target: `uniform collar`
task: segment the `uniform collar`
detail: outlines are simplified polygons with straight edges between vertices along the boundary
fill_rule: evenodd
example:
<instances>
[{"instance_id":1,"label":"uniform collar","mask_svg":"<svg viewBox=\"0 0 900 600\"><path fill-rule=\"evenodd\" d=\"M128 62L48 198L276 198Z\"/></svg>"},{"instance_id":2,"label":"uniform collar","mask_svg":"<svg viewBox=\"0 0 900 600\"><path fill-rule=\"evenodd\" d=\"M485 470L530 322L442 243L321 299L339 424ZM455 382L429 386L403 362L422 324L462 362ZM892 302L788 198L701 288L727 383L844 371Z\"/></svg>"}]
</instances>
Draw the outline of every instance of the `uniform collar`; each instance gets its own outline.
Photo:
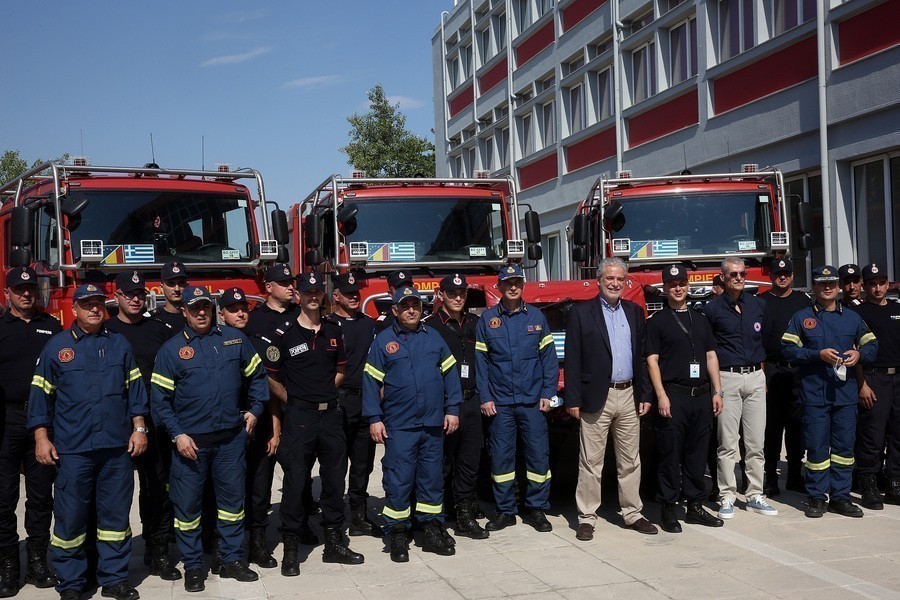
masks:
<instances>
[{"instance_id":1,"label":"uniform collar","mask_svg":"<svg viewBox=\"0 0 900 600\"><path fill-rule=\"evenodd\" d=\"M724 298L725 302L731 306L734 306L738 304L744 304L745 296L748 292L742 291L740 295L738 296L737 300L732 299L732 297L726 292L724 292L720 295Z\"/></svg>"},{"instance_id":2,"label":"uniform collar","mask_svg":"<svg viewBox=\"0 0 900 600\"><path fill-rule=\"evenodd\" d=\"M189 342L194 339L199 338L205 337L205 335L211 335L213 334L221 336L222 332L220 326L217 325L213 326L207 334L202 335L198 333L187 325L186 324L182 331L182 335L184 336L185 340Z\"/></svg>"},{"instance_id":3,"label":"uniform collar","mask_svg":"<svg viewBox=\"0 0 900 600\"><path fill-rule=\"evenodd\" d=\"M527 304L524 300L520 298L520 305L518 310L514 311L507 311L502 301L497 304L499 312L508 314L510 315L518 313L518 312L527 313Z\"/></svg>"},{"instance_id":4,"label":"uniform collar","mask_svg":"<svg viewBox=\"0 0 900 600\"><path fill-rule=\"evenodd\" d=\"M461 312L461 319L457 320L450 316L445 309L442 307L437 313L437 314L442 323L446 325L448 322L452 321L456 322L460 325L462 325L466 322L467 318L465 311Z\"/></svg>"},{"instance_id":5,"label":"uniform collar","mask_svg":"<svg viewBox=\"0 0 900 600\"><path fill-rule=\"evenodd\" d=\"M423 322L420 320L418 328L415 330L411 331L400 326L396 320L392 323L392 327L396 335L415 333L426 332L427 330Z\"/></svg>"},{"instance_id":6,"label":"uniform collar","mask_svg":"<svg viewBox=\"0 0 900 600\"><path fill-rule=\"evenodd\" d=\"M92 335L87 333L82 330L77 324L73 323L70 329L71 334L76 341L77 342L84 338ZM103 323L97 333L93 335L100 336L108 337L108 330L105 323Z\"/></svg>"},{"instance_id":7,"label":"uniform collar","mask_svg":"<svg viewBox=\"0 0 900 600\"><path fill-rule=\"evenodd\" d=\"M821 312L824 313L829 312L816 301L812 307L816 315ZM836 305L835 311L831 311L842 315L843 306L841 302L837 302Z\"/></svg>"},{"instance_id":8,"label":"uniform collar","mask_svg":"<svg viewBox=\"0 0 900 600\"><path fill-rule=\"evenodd\" d=\"M11 323L15 321L20 321L24 322L21 318L13 314L8 308L3 314L2 318L4 322ZM44 321L50 316L45 312L39 310L35 315L30 321L33 322L39 322Z\"/></svg>"}]
</instances>

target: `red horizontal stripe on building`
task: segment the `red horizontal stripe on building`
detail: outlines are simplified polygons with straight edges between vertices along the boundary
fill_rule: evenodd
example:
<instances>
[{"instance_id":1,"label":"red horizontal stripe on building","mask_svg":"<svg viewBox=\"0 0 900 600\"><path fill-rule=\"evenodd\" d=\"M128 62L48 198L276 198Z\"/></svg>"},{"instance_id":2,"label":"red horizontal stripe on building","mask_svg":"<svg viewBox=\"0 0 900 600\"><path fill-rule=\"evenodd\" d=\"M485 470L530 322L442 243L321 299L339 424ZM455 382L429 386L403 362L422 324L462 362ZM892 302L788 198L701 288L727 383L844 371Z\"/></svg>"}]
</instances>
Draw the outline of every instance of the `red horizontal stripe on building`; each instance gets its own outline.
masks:
<instances>
[{"instance_id":1,"label":"red horizontal stripe on building","mask_svg":"<svg viewBox=\"0 0 900 600\"><path fill-rule=\"evenodd\" d=\"M627 120L630 146L635 146L658 138L670 133L698 123L698 90L694 89L689 92Z\"/></svg>"},{"instance_id":2,"label":"red horizontal stripe on building","mask_svg":"<svg viewBox=\"0 0 900 600\"><path fill-rule=\"evenodd\" d=\"M556 152L546 157L518 169L519 173L519 182L521 190L527 189L556 178L558 175L558 166Z\"/></svg>"},{"instance_id":3,"label":"red horizontal stripe on building","mask_svg":"<svg viewBox=\"0 0 900 600\"><path fill-rule=\"evenodd\" d=\"M521 67L542 50L554 42L554 22L551 20L531 35L516 47L516 55L517 65Z\"/></svg>"},{"instance_id":4,"label":"red horizontal stripe on building","mask_svg":"<svg viewBox=\"0 0 900 600\"><path fill-rule=\"evenodd\" d=\"M714 101L714 113L720 114L791 86L817 76L816 39L812 36L799 41L773 54L760 59L738 70L718 78L713 81Z\"/></svg>"},{"instance_id":5,"label":"red horizontal stripe on building","mask_svg":"<svg viewBox=\"0 0 900 600\"><path fill-rule=\"evenodd\" d=\"M885 49L900 44L900 0L890 0L839 23L839 29L838 48L840 64L851 62Z\"/></svg>"},{"instance_id":6,"label":"red horizontal stripe on building","mask_svg":"<svg viewBox=\"0 0 900 600\"><path fill-rule=\"evenodd\" d=\"M473 103L474 99L474 94L473 85L470 84L457 95L450 99L449 102L450 118L454 117L467 107Z\"/></svg>"},{"instance_id":7,"label":"red horizontal stripe on building","mask_svg":"<svg viewBox=\"0 0 900 600\"><path fill-rule=\"evenodd\" d=\"M606 4L606 0L576 0L562 9L562 15L563 31L565 32L569 30L595 10Z\"/></svg>"},{"instance_id":8,"label":"red horizontal stripe on building","mask_svg":"<svg viewBox=\"0 0 900 600\"><path fill-rule=\"evenodd\" d=\"M480 95L485 93L506 79L507 75L507 60L505 57L493 67L481 76L479 78L479 85Z\"/></svg>"},{"instance_id":9,"label":"red horizontal stripe on building","mask_svg":"<svg viewBox=\"0 0 900 600\"><path fill-rule=\"evenodd\" d=\"M570 172L597 162L614 155L616 151L616 143L615 126L597 133L566 148L567 167Z\"/></svg>"}]
</instances>

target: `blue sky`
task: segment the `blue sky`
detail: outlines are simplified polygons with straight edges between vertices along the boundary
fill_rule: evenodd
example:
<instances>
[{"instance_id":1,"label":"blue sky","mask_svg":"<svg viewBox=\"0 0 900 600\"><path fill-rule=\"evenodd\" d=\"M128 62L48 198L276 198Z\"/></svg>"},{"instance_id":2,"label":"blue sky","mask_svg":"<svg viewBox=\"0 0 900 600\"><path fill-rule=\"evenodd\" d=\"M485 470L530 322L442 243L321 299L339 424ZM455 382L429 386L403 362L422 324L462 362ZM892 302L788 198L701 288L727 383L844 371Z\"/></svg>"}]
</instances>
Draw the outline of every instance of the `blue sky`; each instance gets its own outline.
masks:
<instances>
[{"instance_id":1,"label":"blue sky","mask_svg":"<svg viewBox=\"0 0 900 600\"><path fill-rule=\"evenodd\" d=\"M360 0L249 2L179 0L83 2L2 0L0 8L4 90L0 96L0 151L17 148L27 161L82 152L96 165L139 165L150 161L150 135L152 131L157 163L166 168L200 168L202 135L205 139L205 167L218 163L257 168L263 175L268 198L286 207L300 200L332 172L349 173L346 157L337 150L348 141L348 115L367 110L366 92L378 82L407 116L407 128L432 140L433 120L431 38L440 22L440 11L452 9L452 0Z\"/></svg>"}]
</instances>

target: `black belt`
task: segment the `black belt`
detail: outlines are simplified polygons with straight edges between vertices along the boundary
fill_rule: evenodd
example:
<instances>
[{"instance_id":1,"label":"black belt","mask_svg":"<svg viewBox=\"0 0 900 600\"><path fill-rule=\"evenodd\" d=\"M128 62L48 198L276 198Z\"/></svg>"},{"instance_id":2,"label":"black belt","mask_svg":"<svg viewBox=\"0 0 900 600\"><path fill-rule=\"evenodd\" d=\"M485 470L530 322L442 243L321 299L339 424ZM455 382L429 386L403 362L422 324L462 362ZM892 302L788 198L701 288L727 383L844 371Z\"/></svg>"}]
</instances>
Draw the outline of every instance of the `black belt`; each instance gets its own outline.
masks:
<instances>
[{"instance_id":1,"label":"black belt","mask_svg":"<svg viewBox=\"0 0 900 600\"><path fill-rule=\"evenodd\" d=\"M663 385L664 389L689 395L693 397L709 392L709 383L699 387L694 387L671 383L667 383Z\"/></svg>"},{"instance_id":2,"label":"black belt","mask_svg":"<svg viewBox=\"0 0 900 600\"><path fill-rule=\"evenodd\" d=\"M470 399L477 395L477 389L470 389L468 390L463 390L463 399L466 400Z\"/></svg>"},{"instance_id":3,"label":"black belt","mask_svg":"<svg viewBox=\"0 0 900 600\"><path fill-rule=\"evenodd\" d=\"M292 406L309 410L323 411L335 408L338 406L337 400L333 400L328 402L317 403L305 401L304 400L288 399L288 404Z\"/></svg>"},{"instance_id":4,"label":"black belt","mask_svg":"<svg viewBox=\"0 0 900 600\"><path fill-rule=\"evenodd\" d=\"M349 388L343 387L338 390L342 392L346 395L357 396L362 396L362 389L358 388Z\"/></svg>"},{"instance_id":5,"label":"black belt","mask_svg":"<svg viewBox=\"0 0 900 600\"><path fill-rule=\"evenodd\" d=\"M742 366L724 367L719 370L722 371L743 374L748 374L760 370L761 366L757 364L754 365Z\"/></svg>"},{"instance_id":6,"label":"black belt","mask_svg":"<svg viewBox=\"0 0 900 600\"><path fill-rule=\"evenodd\" d=\"M622 390L626 389L631 388L633 384L631 379L630 381L616 382L609 382L609 388L611 389Z\"/></svg>"},{"instance_id":7,"label":"black belt","mask_svg":"<svg viewBox=\"0 0 900 600\"><path fill-rule=\"evenodd\" d=\"M27 409L27 402L5 402L5 406L7 410L23 410Z\"/></svg>"},{"instance_id":8,"label":"black belt","mask_svg":"<svg viewBox=\"0 0 900 600\"><path fill-rule=\"evenodd\" d=\"M870 373L878 373L890 375L894 375L900 373L900 367L865 367L863 372Z\"/></svg>"}]
</instances>

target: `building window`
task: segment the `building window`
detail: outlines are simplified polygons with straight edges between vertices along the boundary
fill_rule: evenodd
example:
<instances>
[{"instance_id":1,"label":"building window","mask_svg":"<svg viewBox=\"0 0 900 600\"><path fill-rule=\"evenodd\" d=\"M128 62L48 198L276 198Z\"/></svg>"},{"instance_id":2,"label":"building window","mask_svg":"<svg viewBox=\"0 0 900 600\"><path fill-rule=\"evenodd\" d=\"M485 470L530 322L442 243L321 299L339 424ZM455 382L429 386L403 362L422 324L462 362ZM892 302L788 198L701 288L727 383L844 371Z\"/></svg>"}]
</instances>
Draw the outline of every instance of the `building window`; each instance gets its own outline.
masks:
<instances>
[{"instance_id":1,"label":"building window","mask_svg":"<svg viewBox=\"0 0 900 600\"><path fill-rule=\"evenodd\" d=\"M567 89L567 121L570 135L581 131L585 126L584 85L580 83Z\"/></svg>"},{"instance_id":2,"label":"building window","mask_svg":"<svg viewBox=\"0 0 900 600\"><path fill-rule=\"evenodd\" d=\"M773 0L773 14L774 18L773 27L773 35L779 35L801 24L816 18L816 7L815 0Z\"/></svg>"},{"instance_id":3,"label":"building window","mask_svg":"<svg viewBox=\"0 0 900 600\"><path fill-rule=\"evenodd\" d=\"M556 117L555 102L551 101L540 106L541 126L541 133L542 147L546 148L556 143Z\"/></svg>"},{"instance_id":4,"label":"building window","mask_svg":"<svg viewBox=\"0 0 900 600\"><path fill-rule=\"evenodd\" d=\"M536 0L537 14L538 18L552 11L554 6L554 0Z\"/></svg>"},{"instance_id":5,"label":"building window","mask_svg":"<svg viewBox=\"0 0 900 600\"><path fill-rule=\"evenodd\" d=\"M518 118L519 124L519 130L520 146L523 157L531 154L535 151L534 144L534 137L532 127L532 115L529 113Z\"/></svg>"},{"instance_id":6,"label":"building window","mask_svg":"<svg viewBox=\"0 0 900 600\"><path fill-rule=\"evenodd\" d=\"M474 173L476 165L476 148L473 146L464 150L464 155L465 169L465 173L467 177L474 177Z\"/></svg>"},{"instance_id":7,"label":"building window","mask_svg":"<svg viewBox=\"0 0 900 600\"><path fill-rule=\"evenodd\" d=\"M492 16L493 37L496 42L497 53L498 52L506 48L507 42L506 19L506 14L504 13Z\"/></svg>"},{"instance_id":8,"label":"building window","mask_svg":"<svg viewBox=\"0 0 900 600\"><path fill-rule=\"evenodd\" d=\"M497 152L500 166L504 167L509 165L509 152L508 154L510 140L509 133L509 127L506 127L495 133Z\"/></svg>"},{"instance_id":9,"label":"building window","mask_svg":"<svg viewBox=\"0 0 900 600\"><path fill-rule=\"evenodd\" d=\"M679 83L697 74L697 32L696 19L691 18L670 30L671 85Z\"/></svg>"},{"instance_id":10,"label":"building window","mask_svg":"<svg viewBox=\"0 0 900 600\"><path fill-rule=\"evenodd\" d=\"M892 280L896 279L900 268L900 184L900 157L885 158L854 165L853 170L857 263L861 264L876 262L888 270L888 277Z\"/></svg>"},{"instance_id":11,"label":"building window","mask_svg":"<svg viewBox=\"0 0 900 600\"><path fill-rule=\"evenodd\" d=\"M450 87L451 89L455 89L459 84L459 63L458 56L448 60L448 76Z\"/></svg>"},{"instance_id":12,"label":"building window","mask_svg":"<svg viewBox=\"0 0 900 600\"><path fill-rule=\"evenodd\" d=\"M636 104L656 94L657 92L655 43L649 42L632 52L633 98L633 103Z\"/></svg>"},{"instance_id":13,"label":"building window","mask_svg":"<svg viewBox=\"0 0 900 600\"><path fill-rule=\"evenodd\" d=\"M469 78L472 73L472 48L471 44L461 48L460 50L459 57L461 68L462 79L465 80Z\"/></svg>"},{"instance_id":14,"label":"building window","mask_svg":"<svg viewBox=\"0 0 900 600\"><path fill-rule=\"evenodd\" d=\"M753 22L754 0L719 0L719 35L720 59L725 60L751 48L754 46L754 29Z\"/></svg>"},{"instance_id":15,"label":"building window","mask_svg":"<svg viewBox=\"0 0 900 600\"><path fill-rule=\"evenodd\" d=\"M517 27L517 33L520 34L528 28L532 22L531 11L531 0L514 0L513 13Z\"/></svg>"},{"instance_id":16,"label":"building window","mask_svg":"<svg viewBox=\"0 0 900 600\"><path fill-rule=\"evenodd\" d=\"M543 237L542 242L542 247L546 251L542 262L544 279L553 281L562 279L562 254L560 250L560 233L554 233Z\"/></svg>"},{"instance_id":17,"label":"building window","mask_svg":"<svg viewBox=\"0 0 900 600\"><path fill-rule=\"evenodd\" d=\"M482 64L486 63L493 55L491 43L491 28L488 27L476 33L479 37L479 51Z\"/></svg>"},{"instance_id":18,"label":"building window","mask_svg":"<svg viewBox=\"0 0 900 600\"><path fill-rule=\"evenodd\" d=\"M573 73L585 65L585 61L583 53L579 56L574 58L563 65L563 71L564 75L567 75Z\"/></svg>"},{"instance_id":19,"label":"building window","mask_svg":"<svg viewBox=\"0 0 900 600\"><path fill-rule=\"evenodd\" d=\"M613 90L612 81L612 68L607 68L595 74L596 80L596 108L597 122L612 116L614 110Z\"/></svg>"},{"instance_id":20,"label":"building window","mask_svg":"<svg viewBox=\"0 0 900 600\"><path fill-rule=\"evenodd\" d=\"M453 161L452 176L455 177L460 178L464 177L462 155L457 155L453 157Z\"/></svg>"},{"instance_id":21,"label":"building window","mask_svg":"<svg viewBox=\"0 0 900 600\"><path fill-rule=\"evenodd\" d=\"M687 0L662 0L661 6L667 6L667 11L673 9L679 5L685 2Z\"/></svg>"},{"instance_id":22,"label":"building window","mask_svg":"<svg viewBox=\"0 0 900 600\"><path fill-rule=\"evenodd\" d=\"M494 141L492 137L488 137L481 140L481 166L483 170L493 171L494 147Z\"/></svg>"},{"instance_id":23,"label":"building window","mask_svg":"<svg viewBox=\"0 0 900 600\"><path fill-rule=\"evenodd\" d=\"M654 18L652 10L644 15L636 18L631 22L630 31L630 35L632 35L643 29L648 25L653 22Z\"/></svg>"}]
</instances>

